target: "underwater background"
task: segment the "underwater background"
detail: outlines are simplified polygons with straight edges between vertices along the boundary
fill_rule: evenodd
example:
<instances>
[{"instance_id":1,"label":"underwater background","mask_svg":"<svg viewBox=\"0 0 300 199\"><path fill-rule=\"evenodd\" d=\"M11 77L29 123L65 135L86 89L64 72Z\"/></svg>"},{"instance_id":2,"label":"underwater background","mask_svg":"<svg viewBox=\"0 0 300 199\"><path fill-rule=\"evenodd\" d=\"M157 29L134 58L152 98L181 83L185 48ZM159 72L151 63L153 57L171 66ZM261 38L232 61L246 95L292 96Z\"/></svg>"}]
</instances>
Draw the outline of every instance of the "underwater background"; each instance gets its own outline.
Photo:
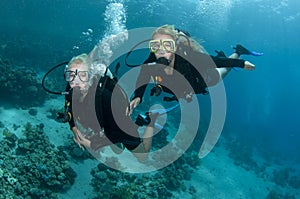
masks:
<instances>
[{"instance_id":1,"label":"underwater background","mask_svg":"<svg viewBox=\"0 0 300 199\"><path fill-rule=\"evenodd\" d=\"M0 80L1 84L0 135L1 144L0 171L0 198L191 198L300 198L300 158L299 154L300 138L299 123L300 113L299 67L300 59L300 1L296 0L162 0L138 1L128 0L51 0L46 1L26 0L1 0L0 25L0 65L1 69ZM239 43L252 50L265 53L260 57L241 57L257 65L255 71L233 70L224 81L227 107L225 125L216 148L206 157L200 160L189 154L169 166L169 170L153 174L135 175L107 169L85 152L81 152L73 141L68 125L55 121L55 112L63 107L64 100L62 96L48 95L41 87L41 78L52 66L69 60L74 56L84 52L88 53L104 37L115 32L147 27L157 27L165 24L173 24L180 29L186 30L204 46L208 53L214 55L216 50L223 50L227 56L233 52L232 47ZM206 122L210 117L207 96L198 96L202 109L201 116ZM215 165L226 165L227 161L231 163L227 171ZM235 178L229 171L245 173ZM130 70L123 64L121 70ZM165 131L172 129L171 122ZM58 83L58 87L63 88L64 84ZM77 193L79 187L83 187L80 193ZM249 181L247 185L238 184ZM189 167L182 167L183 163ZM53 80L59 82L60 78Z\"/></svg>"}]
</instances>

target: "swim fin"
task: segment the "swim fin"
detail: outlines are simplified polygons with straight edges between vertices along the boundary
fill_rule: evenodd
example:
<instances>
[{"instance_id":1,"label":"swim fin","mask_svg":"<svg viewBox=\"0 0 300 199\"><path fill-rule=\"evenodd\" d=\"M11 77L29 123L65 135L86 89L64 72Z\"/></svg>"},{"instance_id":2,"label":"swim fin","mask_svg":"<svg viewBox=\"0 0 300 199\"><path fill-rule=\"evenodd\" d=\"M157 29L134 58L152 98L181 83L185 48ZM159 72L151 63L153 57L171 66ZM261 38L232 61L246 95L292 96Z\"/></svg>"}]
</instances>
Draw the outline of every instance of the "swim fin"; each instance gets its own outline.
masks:
<instances>
[{"instance_id":1,"label":"swim fin","mask_svg":"<svg viewBox=\"0 0 300 199\"><path fill-rule=\"evenodd\" d=\"M219 51L215 50L216 54L217 53L216 57L226 57L225 53L223 51Z\"/></svg>"},{"instance_id":2,"label":"swim fin","mask_svg":"<svg viewBox=\"0 0 300 199\"><path fill-rule=\"evenodd\" d=\"M240 56L241 55L249 55L258 56L262 56L263 54L263 53L252 51L249 50L243 46L239 44L237 44L235 48L234 46L233 49L237 50L234 52L236 53Z\"/></svg>"}]
</instances>

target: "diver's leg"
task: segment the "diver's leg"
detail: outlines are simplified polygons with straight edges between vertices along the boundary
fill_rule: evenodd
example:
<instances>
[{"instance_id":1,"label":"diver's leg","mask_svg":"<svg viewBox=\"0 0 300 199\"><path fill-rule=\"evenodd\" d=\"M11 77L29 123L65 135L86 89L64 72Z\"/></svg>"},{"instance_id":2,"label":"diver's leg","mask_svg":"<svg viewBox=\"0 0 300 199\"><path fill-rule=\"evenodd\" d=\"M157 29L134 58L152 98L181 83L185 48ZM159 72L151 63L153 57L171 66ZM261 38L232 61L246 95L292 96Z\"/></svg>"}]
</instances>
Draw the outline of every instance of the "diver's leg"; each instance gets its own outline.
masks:
<instances>
[{"instance_id":1,"label":"diver's leg","mask_svg":"<svg viewBox=\"0 0 300 199\"><path fill-rule=\"evenodd\" d=\"M226 77L231 70L233 68L229 67L223 67L221 68L216 68L216 69L218 72L220 77L219 81L220 81Z\"/></svg>"},{"instance_id":2,"label":"diver's leg","mask_svg":"<svg viewBox=\"0 0 300 199\"><path fill-rule=\"evenodd\" d=\"M133 150L132 151L136 158L140 161L145 161L148 157L152 143L152 139L154 130L154 127L150 126L147 126L145 129L143 137L143 142L137 147Z\"/></svg>"},{"instance_id":3,"label":"diver's leg","mask_svg":"<svg viewBox=\"0 0 300 199\"><path fill-rule=\"evenodd\" d=\"M263 53L252 51L249 50L243 46L239 44L232 48L236 50L235 51L231 56L230 54L229 58L239 59L241 55L247 55L258 56L262 56L263 54ZM218 71L220 76L220 80L224 78L230 72L232 68L217 68L217 72ZM253 64L246 61L245 64L244 69L248 70L252 70L256 67Z\"/></svg>"},{"instance_id":4,"label":"diver's leg","mask_svg":"<svg viewBox=\"0 0 300 199\"><path fill-rule=\"evenodd\" d=\"M222 68L217 68L217 70L219 73L221 79L220 80L224 79L229 72L231 71L232 67L227 67ZM236 52L235 52L229 56L229 58L238 59L240 58L240 55Z\"/></svg>"},{"instance_id":5,"label":"diver's leg","mask_svg":"<svg viewBox=\"0 0 300 199\"><path fill-rule=\"evenodd\" d=\"M142 141L142 143L138 145L135 149L131 150L131 151L133 154L138 160L138 161L143 162L146 160L147 160L149 154L147 154L149 153L145 151L144 143Z\"/></svg>"},{"instance_id":6,"label":"diver's leg","mask_svg":"<svg viewBox=\"0 0 300 199\"><path fill-rule=\"evenodd\" d=\"M239 59L240 57L241 56L237 53L235 52L228 57L230 58Z\"/></svg>"},{"instance_id":7,"label":"diver's leg","mask_svg":"<svg viewBox=\"0 0 300 199\"><path fill-rule=\"evenodd\" d=\"M150 126L147 126L145 129L143 137L143 140L141 144L133 150L131 151L138 153L149 153L152 143L152 139L154 130L154 127Z\"/></svg>"},{"instance_id":8,"label":"diver's leg","mask_svg":"<svg viewBox=\"0 0 300 199\"><path fill-rule=\"evenodd\" d=\"M154 127L150 126L147 126L145 129L145 131L143 137L143 142L145 150L148 153L149 152L152 144L152 136L153 138Z\"/></svg>"}]
</instances>

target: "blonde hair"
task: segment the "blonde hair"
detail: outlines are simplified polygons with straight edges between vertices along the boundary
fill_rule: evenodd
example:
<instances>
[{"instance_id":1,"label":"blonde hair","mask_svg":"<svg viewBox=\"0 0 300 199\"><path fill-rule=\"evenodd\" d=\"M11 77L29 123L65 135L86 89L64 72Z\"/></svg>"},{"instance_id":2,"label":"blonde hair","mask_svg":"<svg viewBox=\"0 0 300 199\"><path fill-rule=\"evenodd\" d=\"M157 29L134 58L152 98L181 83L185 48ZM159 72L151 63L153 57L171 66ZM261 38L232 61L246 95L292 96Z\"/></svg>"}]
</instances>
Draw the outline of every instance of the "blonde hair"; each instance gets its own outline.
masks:
<instances>
[{"instance_id":1,"label":"blonde hair","mask_svg":"<svg viewBox=\"0 0 300 199\"><path fill-rule=\"evenodd\" d=\"M175 41L177 46L190 46L194 51L198 51L203 53L206 52L203 46L200 44L194 39L188 36L182 32L175 29L174 25L170 25L166 24L157 28L152 34L152 38L157 34L162 34L171 36L174 41Z\"/></svg>"},{"instance_id":2,"label":"blonde hair","mask_svg":"<svg viewBox=\"0 0 300 199\"><path fill-rule=\"evenodd\" d=\"M115 77L107 67L108 66L102 63L103 60L101 59L92 60L92 58L88 55L86 53L82 53L84 54L81 54L72 58L68 64L66 70L68 70L72 64L76 63L79 64L83 64L87 66L87 70L90 77L89 84L92 85L94 80L95 80L101 77L102 76L106 75L112 79Z\"/></svg>"},{"instance_id":3,"label":"blonde hair","mask_svg":"<svg viewBox=\"0 0 300 199\"><path fill-rule=\"evenodd\" d=\"M86 53L82 53L84 54L81 54L77 56L74 57L69 61L68 66L69 68L72 64L77 63L81 63L87 66L89 70L91 63L91 61L89 57Z\"/></svg>"},{"instance_id":4,"label":"blonde hair","mask_svg":"<svg viewBox=\"0 0 300 199\"><path fill-rule=\"evenodd\" d=\"M95 75L91 73L91 69L92 61L90 57L85 53L83 53L79 55L72 58L69 62L66 68L67 71L72 65L73 64L82 64L86 66L87 66L87 70L90 77L88 83L88 84L90 87L93 83Z\"/></svg>"},{"instance_id":5,"label":"blonde hair","mask_svg":"<svg viewBox=\"0 0 300 199\"><path fill-rule=\"evenodd\" d=\"M177 32L174 27L175 26L171 25L166 24L166 25L161 26L156 29L152 34L152 38L157 34L162 34L171 36L174 41L178 40L177 39Z\"/></svg>"}]
</instances>

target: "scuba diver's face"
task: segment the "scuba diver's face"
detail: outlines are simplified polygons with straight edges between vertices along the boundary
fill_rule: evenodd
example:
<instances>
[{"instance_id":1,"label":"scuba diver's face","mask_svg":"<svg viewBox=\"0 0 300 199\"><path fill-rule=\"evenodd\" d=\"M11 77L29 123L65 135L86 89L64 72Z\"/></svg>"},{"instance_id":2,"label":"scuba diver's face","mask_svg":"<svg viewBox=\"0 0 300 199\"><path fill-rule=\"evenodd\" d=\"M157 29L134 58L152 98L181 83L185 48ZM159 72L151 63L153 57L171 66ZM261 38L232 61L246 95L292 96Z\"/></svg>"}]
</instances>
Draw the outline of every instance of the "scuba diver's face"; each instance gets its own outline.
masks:
<instances>
[{"instance_id":1,"label":"scuba diver's face","mask_svg":"<svg viewBox=\"0 0 300 199\"><path fill-rule=\"evenodd\" d=\"M89 84L89 77L88 68L85 64L76 62L75 62L71 64L65 74L65 77L68 82L69 80L70 87L74 89L75 88L79 90L82 95L84 95L88 92Z\"/></svg>"},{"instance_id":2,"label":"scuba diver's face","mask_svg":"<svg viewBox=\"0 0 300 199\"><path fill-rule=\"evenodd\" d=\"M174 54L176 50L175 42L171 36L170 35L162 34L155 34L153 37L153 41L152 39L149 43L150 51L155 53L156 60L163 57L167 59L172 61L174 58Z\"/></svg>"}]
</instances>

